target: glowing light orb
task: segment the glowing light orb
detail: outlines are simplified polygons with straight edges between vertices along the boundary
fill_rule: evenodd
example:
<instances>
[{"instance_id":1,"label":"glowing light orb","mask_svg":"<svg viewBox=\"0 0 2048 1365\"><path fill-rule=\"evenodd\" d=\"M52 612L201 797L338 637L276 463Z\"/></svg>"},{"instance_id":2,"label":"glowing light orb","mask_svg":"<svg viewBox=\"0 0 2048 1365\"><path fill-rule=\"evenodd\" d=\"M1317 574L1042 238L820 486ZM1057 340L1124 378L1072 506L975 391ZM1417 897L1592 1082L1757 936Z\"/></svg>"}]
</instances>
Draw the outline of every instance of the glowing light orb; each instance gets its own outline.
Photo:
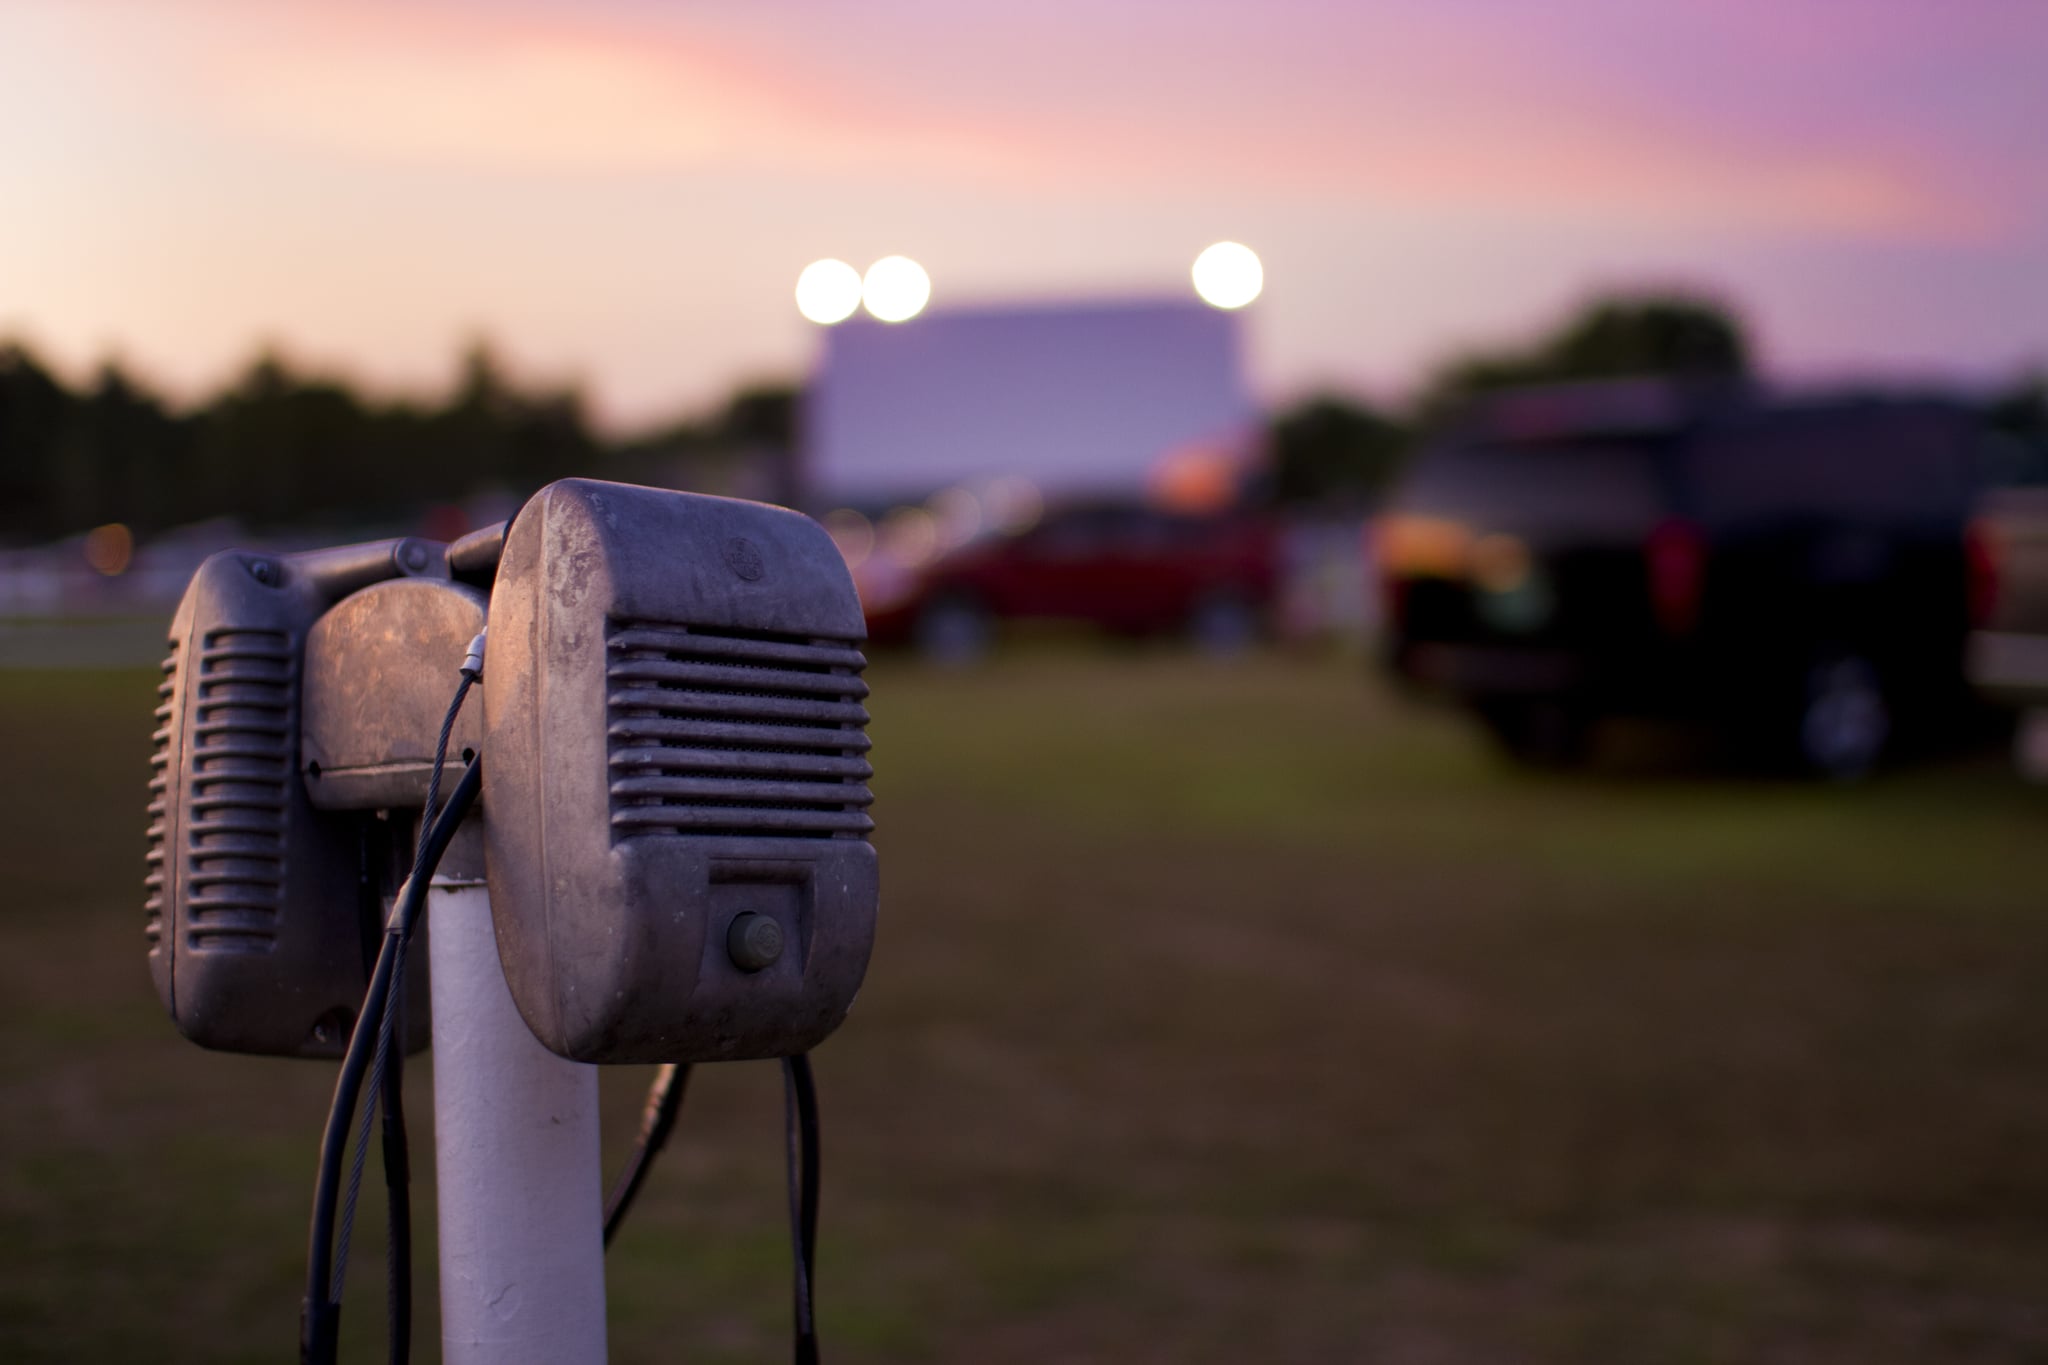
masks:
<instances>
[{"instance_id":1,"label":"glowing light orb","mask_svg":"<svg viewBox=\"0 0 2048 1365\"><path fill-rule=\"evenodd\" d=\"M951 487L936 493L926 501L926 508L934 517L940 549L951 549L969 541L980 531L983 520L982 508L974 493L965 487Z\"/></svg>"},{"instance_id":2,"label":"glowing light orb","mask_svg":"<svg viewBox=\"0 0 2048 1365\"><path fill-rule=\"evenodd\" d=\"M120 575L130 566L135 544L130 529L124 524L114 523L101 526L88 533L84 541L84 555L89 565L100 574L111 577Z\"/></svg>"},{"instance_id":3,"label":"glowing light orb","mask_svg":"<svg viewBox=\"0 0 2048 1365\"><path fill-rule=\"evenodd\" d=\"M828 513L821 521L851 570L859 568L873 551L875 540L874 529L868 518L855 509L841 508Z\"/></svg>"},{"instance_id":4,"label":"glowing light orb","mask_svg":"<svg viewBox=\"0 0 2048 1365\"><path fill-rule=\"evenodd\" d=\"M1263 269L1258 257L1251 249L1239 243L1226 241L1214 244L1202 251L1191 268L1194 286L1200 298L1213 306L1228 310L1241 308L1257 298L1263 287Z\"/></svg>"},{"instance_id":5,"label":"glowing light orb","mask_svg":"<svg viewBox=\"0 0 2048 1365\"><path fill-rule=\"evenodd\" d=\"M889 256L870 265L862 283L862 300L870 314L884 322L901 322L916 316L925 307L931 292L930 279L925 270L914 261L902 256Z\"/></svg>"},{"instance_id":6,"label":"glowing light orb","mask_svg":"<svg viewBox=\"0 0 2048 1365\"><path fill-rule=\"evenodd\" d=\"M798 309L807 320L822 325L831 325L847 319L860 305L863 289L861 275L850 265L837 259L821 259L810 264L800 273L795 292Z\"/></svg>"},{"instance_id":7,"label":"glowing light orb","mask_svg":"<svg viewBox=\"0 0 2048 1365\"><path fill-rule=\"evenodd\" d=\"M939 550L936 522L927 510L918 506L899 506L883 518L877 529L878 546L881 552L900 565L915 569L927 561Z\"/></svg>"},{"instance_id":8,"label":"glowing light orb","mask_svg":"<svg viewBox=\"0 0 2048 1365\"><path fill-rule=\"evenodd\" d=\"M1531 577L1532 561L1527 545L1519 537L1495 533L1483 536L1472 544L1469 554L1472 577L1481 587L1496 593L1513 592L1526 584Z\"/></svg>"},{"instance_id":9,"label":"glowing light orb","mask_svg":"<svg viewBox=\"0 0 2048 1365\"><path fill-rule=\"evenodd\" d=\"M1031 482L1019 476L1008 476L995 480L985 491L983 500L989 524L1004 534L1016 535L1028 530L1037 523L1043 512L1043 497Z\"/></svg>"},{"instance_id":10,"label":"glowing light orb","mask_svg":"<svg viewBox=\"0 0 2048 1365\"><path fill-rule=\"evenodd\" d=\"M1239 492L1236 462L1228 451L1197 446L1175 450L1155 464L1148 480L1148 490L1157 502L1169 510L1195 515L1215 513L1228 506Z\"/></svg>"}]
</instances>

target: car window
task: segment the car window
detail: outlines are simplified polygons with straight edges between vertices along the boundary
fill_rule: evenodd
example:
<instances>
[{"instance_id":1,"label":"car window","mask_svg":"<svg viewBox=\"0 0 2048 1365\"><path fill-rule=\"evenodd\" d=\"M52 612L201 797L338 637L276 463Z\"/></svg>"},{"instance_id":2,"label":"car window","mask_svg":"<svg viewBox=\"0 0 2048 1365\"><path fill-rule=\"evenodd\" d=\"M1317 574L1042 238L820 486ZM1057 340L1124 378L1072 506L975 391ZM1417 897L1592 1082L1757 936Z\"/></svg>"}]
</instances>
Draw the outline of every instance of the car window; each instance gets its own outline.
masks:
<instances>
[{"instance_id":1,"label":"car window","mask_svg":"<svg viewBox=\"0 0 2048 1365\"><path fill-rule=\"evenodd\" d=\"M1862 410L1781 414L1728 425L1702 433L1688 450L1684 465L1689 498L1701 519L1716 523L1808 517L1835 517L1892 523L1959 516L1977 478L1977 456L1958 415L1933 408L1872 408Z\"/></svg>"},{"instance_id":2,"label":"car window","mask_svg":"<svg viewBox=\"0 0 2048 1365\"><path fill-rule=\"evenodd\" d=\"M1981 439L1976 460L1976 469L1985 486L1992 488L2017 487L2036 487L2048 485L2048 444L2028 440L2005 431L1987 431Z\"/></svg>"},{"instance_id":3,"label":"car window","mask_svg":"<svg viewBox=\"0 0 2048 1365\"><path fill-rule=\"evenodd\" d=\"M1561 532L1643 531L1661 517L1666 502L1659 474L1657 442L1632 440L1579 445L1488 444L1438 447L1421 454L1394 502L1399 510L1500 526L1537 526Z\"/></svg>"}]
</instances>

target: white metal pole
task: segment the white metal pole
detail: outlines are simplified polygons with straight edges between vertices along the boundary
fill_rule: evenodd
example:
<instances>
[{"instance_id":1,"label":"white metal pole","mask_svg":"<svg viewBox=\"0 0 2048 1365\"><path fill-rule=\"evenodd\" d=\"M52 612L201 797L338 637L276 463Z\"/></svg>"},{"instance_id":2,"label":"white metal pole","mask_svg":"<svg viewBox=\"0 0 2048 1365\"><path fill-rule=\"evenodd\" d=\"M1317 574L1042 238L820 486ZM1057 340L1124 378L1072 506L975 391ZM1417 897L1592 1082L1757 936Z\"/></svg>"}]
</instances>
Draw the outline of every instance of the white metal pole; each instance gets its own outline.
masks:
<instances>
[{"instance_id":1,"label":"white metal pole","mask_svg":"<svg viewBox=\"0 0 2048 1365\"><path fill-rule=\"evenodd\" d=\"M606 1341L597 1067L567 1061L543 1049L517 1012L502 974L485 886L434 880L427 901L431 981L443 1360L449 1365L604 1365Z\"/></svg>"}]
</instances>

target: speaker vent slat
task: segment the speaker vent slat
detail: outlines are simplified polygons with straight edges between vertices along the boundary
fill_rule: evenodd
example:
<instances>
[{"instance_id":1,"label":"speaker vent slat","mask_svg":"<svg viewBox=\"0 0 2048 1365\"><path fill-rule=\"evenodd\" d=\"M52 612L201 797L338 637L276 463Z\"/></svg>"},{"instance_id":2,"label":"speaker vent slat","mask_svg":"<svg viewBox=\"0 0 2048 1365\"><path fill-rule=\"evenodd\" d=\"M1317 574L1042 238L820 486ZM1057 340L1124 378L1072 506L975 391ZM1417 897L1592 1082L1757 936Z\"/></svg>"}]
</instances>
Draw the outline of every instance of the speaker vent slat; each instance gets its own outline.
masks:
<instances>
[{"instance_id":1,"label":"speaker vent slat","mask_svg":"<svg viewBox=\"0 0 2048 1365\"><path fill-rule=\"evenodd\" d=\"M864 656L848 642L650 622L615 622L608 637L608 758L614 839L668 835L789 838L861 838L870 831L866 722Z\"/></svg>"},{"instance_id":2,"label":"speaker vent slat","mask_svg":"<svg viewBox=\"0 0 2048 1365\"><path fill-rule=\"evenodd\" d=\"M872 746L864 731L837 728L821 732L816 728L747 721L657 715L632 712L616 715L609 729L613 753L620 753L624 744L652 742L738 750L780 749L838 753L848 750L864 753Z\"/></svg>"},{"instance_id":3,"label":"speaker vent slat","mask_svg":"<svg viewBox=\"0 0 2048 1365\"><path fill-rule=\"evenodd\" d=\"M764 803L794 807L815 806L837 808L871 805L872 797L865 787L858 788L859 795L851 795L851 785L838 780L818 781L774 781L751 775L702 777L658 775L621 778L611 784L611 794L617 798L655 797L680 798L713 804Z\"/></svg>"},{"instance_id":4,"label":"speaker vent slat","mask_svg":"<svg viewBox=\"0 0 2048 1365\"><path fill-rule=\"evenodd\" d=\"M192 948L216 953L259 954L274 951L276 937L274 924L267 920L259 925L222 927L194 925L187 930L187 939Z\"/></svg>"},{"instance_id":5,"label":"speaker vent slat","mask_svg":"<svg viewBox=\"0 0 2048 1365\"><path fill-rule=\"evenodd\" d=\"M863 812L836 812L785 808L674 804L664 808L644 806L627 807L614 812L614 827L630 833L668 832L701 835L751 835L773 837L824 837L837 834L861 835L873 829L873 820Z\"/></svg>"},{"instance_id":6,"label":"speaker vent slat","mask_svg":"<svg viewBox=\"0 0 2048 1365\"><path fill-rule=\"evenodd\" d=\"M856 677L732 663L682 663L658 658L614 657L607 673L612 682L651 683L661 686L682 686L712 690L736 689L745 692L767 690L800 696L813 695L842 699L866 697L869 689Z\"/></svg>"},{"instance_id":7,"label":"speaker vent slat","mask_svg":"<svg viewBox=\"0 0 2048 1365\"><path fill-rule=\"evenodd\" d=\"M841 669L856 673L864 669L866 660L859 650L848 645L799 641L796 637L635 623L616 627L609 638L614 652L649 652L653 657L670 651L700 659L733 659L745 664L796 664L824 670Z\"/></svg>"},{"instance_id":8,"label":"speaker vent slat","mask_svg":"<svg viewBox=\"0 0 2048 1365\"><path fill-rule=\"evenodd\" d=\"M192 950L225 953L269 952L275 947L283 886L291 756L290 717L296 698L291 636L278 630L211 631L204 637L187 685L198 689L192 702L183 837L187 944Z\"/></svg>"},{"instance_id":9,"label":"speaker vent slat","mask_svg":"<svg viewBox=\"0 0 2048 1365\"><path fill-rule=\"evenodd\" d=\"M613 771L631 776L647 773L757 774L783 780L793 777L865 780L873 775L872 766L863 758L836 754L731 748L658 746L614 749L610 762Z\"/></svg>"},{"instance_id":10,"label":"speaker vent slat","mask_svg":"<svg viewBox=\"0 0 2048 1365\"><path fill-rule=\"evenodd\" d=\"M152 796L146 808L151 821L147 830L145 919L144 932L149 944L148 955L156 958L162 951L166 905L166 794L169 782L170 747L177 666L177 640L170 640L170 652L161 665L164 676L157 689L161 700L154 717L162 723L154 733L151 765L153 773L147 787Z\"/></svg>"},{"instance_id":11,"label":"speaker vent slat","mask_svg":"<svg viewBox=\"0 0 2048 1365\"><path fill-rule=\"evenodd\" d=\"M730 693L697 691L644 685L613 690L609 699L615 717L622 711L641 711L664 716L699 716L719 718L754 718L800 723L831 729L847 726L863 727L869 715L857 702L844 702L809 696L783 696L764 693Z\"/></svg>"}]
</instances>

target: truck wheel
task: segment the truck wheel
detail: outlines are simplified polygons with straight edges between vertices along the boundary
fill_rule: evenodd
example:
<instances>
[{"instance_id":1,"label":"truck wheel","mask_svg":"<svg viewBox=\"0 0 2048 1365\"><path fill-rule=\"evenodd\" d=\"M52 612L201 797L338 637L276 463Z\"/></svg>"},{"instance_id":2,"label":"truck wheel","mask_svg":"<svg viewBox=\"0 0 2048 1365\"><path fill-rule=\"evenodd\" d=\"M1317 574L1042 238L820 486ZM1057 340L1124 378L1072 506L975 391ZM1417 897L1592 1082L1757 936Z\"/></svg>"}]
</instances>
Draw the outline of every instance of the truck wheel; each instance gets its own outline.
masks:
<instances>
[{"instance_id":1,"label":"truck wheel","mask_svg":"<svg viewBox=\"0 0 2048 1365\"><path fill-rule=\"evenodd\" d=\"M1867 775L1881 759L1891 736L1892 716L1879 673L1867 658L1854 654L1829 656L1818 661L1807 670L1796 738L1798 756L1809 772L1838 781L1852 781Z\"/></svg>"},{"instance_id":2,"label":"truck wheel","mask_svg":"<svg viewBox=\"0 0 2048 1365\"><path fill-rule=\"evenodd\" d=\"M992 616L980 602L963 595L950 595L934 600L919 613L914 628L914 639L920 654L931 662L951 666L959 666L978 661L987 654L993 642L994 624Z\"/></svg>"}]
</instances>

